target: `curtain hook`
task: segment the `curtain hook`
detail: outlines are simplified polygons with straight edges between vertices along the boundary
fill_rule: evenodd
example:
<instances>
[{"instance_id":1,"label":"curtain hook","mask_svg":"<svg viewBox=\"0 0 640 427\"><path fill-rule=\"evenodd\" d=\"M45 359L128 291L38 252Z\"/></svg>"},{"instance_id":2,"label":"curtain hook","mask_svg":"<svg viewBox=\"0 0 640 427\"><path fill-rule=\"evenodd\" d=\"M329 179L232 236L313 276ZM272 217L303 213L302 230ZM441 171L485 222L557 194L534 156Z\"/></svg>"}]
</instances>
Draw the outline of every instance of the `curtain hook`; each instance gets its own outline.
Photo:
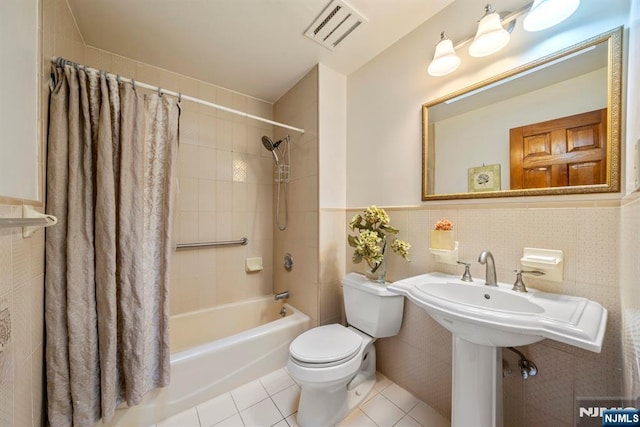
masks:
<instances>
[{"instance_id":1,"label":"curtain hook","mask_svg":"<svg viewBox=\"0 0 640 427\"><path fill-rule=\"evenodd\" d=\"M131 79L132 86L135 91L136 87L135 79Z\"/></svg>"},{"instance_id":2,"label":"curtain hook","mask_svg":"<svg viewBox=\"0 0 640 427\"><path fill-rule=\"evenodd\" d=\"M162 96L162 90L160 86L158 86L158 91L157 89L158 97L160 97Z\"/></svg>"},{"instance_id":3,"label":"curtain hook","mask_svg":"<svg viewBox=\"0 0 640 427\"><path fill-rule=\"evenodd\" d=\"M178 94L178 102L180 103L182 99L182 94L180 91Z\"/></svg>"},{"instance_id":4,"label":"curtain hook","mask_svg":"<svg viewBox=\"0 0 640 427\"><path fill-rule=\"evenodd\" d=\"M118 74L116 74L116 80L119 85L121 82L120 75Z\"/></svg>"}]
</instances>

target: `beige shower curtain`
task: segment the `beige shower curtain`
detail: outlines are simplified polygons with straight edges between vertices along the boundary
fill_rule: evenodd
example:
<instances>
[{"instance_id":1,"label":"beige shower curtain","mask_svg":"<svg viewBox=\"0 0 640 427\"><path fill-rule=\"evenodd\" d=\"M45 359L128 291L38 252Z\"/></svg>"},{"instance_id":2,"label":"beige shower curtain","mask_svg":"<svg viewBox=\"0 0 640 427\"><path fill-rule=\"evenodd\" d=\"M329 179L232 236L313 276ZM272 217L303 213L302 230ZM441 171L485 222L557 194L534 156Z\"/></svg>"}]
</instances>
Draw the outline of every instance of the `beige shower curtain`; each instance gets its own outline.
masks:
<instances>
[{"instance_id":1,"label":"beige shower curtain","mask_svg":"<svg viewBox=\"0 0 640 427\"><path fill-rule=\"evenodd\" d=\"M46 230L45 316L48 416L51 426L90 426L100 419L109 420L120 402L137 405L147 391L169 383L168 292L172 204L174 192L174 166L177 153L179 107L174 99L164 96L139 94L130 83L121 83L106 75L66 65L54 67L50 111L47 160L47 211L59 218L58 225Z\"/></svg>"}]
</instances>

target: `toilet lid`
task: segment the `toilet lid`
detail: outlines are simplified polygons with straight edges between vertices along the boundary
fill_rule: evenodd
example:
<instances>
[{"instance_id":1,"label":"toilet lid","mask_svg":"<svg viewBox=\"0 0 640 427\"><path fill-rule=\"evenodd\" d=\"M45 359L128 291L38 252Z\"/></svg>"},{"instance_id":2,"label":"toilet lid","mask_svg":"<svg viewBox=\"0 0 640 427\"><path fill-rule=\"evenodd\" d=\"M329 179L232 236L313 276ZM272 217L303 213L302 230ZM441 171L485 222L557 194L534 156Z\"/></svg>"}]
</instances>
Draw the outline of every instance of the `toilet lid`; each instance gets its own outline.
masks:
<instances>
[{"instance_id":1,"label":"toilet lid","mask_svg":"<svg viewBox=\"0 0 640 427\"><path fill-rule=\"evenodd\" d=\"M359 350L363 339L357 334L341 325L337 324L323 326L314 328L305 332L296 338L290 345L290 354L293 358L302 362L320 364L330 363L352 358Z\"/></svg>"}]
</instances>

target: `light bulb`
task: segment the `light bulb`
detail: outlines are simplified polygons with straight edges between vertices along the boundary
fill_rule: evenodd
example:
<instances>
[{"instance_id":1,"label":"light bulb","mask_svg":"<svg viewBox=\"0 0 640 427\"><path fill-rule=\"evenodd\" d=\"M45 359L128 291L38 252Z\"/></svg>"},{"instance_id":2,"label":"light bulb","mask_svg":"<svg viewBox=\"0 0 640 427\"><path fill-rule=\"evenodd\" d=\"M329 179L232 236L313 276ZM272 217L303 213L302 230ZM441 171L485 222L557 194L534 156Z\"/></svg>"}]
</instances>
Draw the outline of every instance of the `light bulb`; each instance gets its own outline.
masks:
<instances>
[{"instance_id":1,"label":"light bulb","mask_svg":"<svg viewBox=\"0 0 640 427\"><path fill-rule=\"evenodd\" d=\"M576 11L580 4L580 0L535 0L532 5L530 11L524 19L523 24L524 29L531 32L544 30L558 24L566 19Z\"/></svg>"},{"instance_id":2,"label":"light bulb","mask_svg":"<svg viewBox=\"0 0 640 427\"><path fill-rule=\"evenodd\" d=\"M508 44L510 37L510 33L506 30L502 26L499 14L492 10L491 6L487 5L485 9L486 13L479 23L477 32L473 41L469 48L469 54L474 57L482 57L487 56L498 51Z\"/></svg>"},{"instance_id":3,"label":"light bulb","mask_svg":"<svg viewBox=\"0 0 640 427\"><path fill-rule=\"evenodd\" d=\"M445 33L442 33L440 42L436 46L434 57L428 68L428 73L432 76L444 76L456 70L459 66L461 61L459 57L456 53L451 40L447 38Z\"/></svg>"}]
</instances>

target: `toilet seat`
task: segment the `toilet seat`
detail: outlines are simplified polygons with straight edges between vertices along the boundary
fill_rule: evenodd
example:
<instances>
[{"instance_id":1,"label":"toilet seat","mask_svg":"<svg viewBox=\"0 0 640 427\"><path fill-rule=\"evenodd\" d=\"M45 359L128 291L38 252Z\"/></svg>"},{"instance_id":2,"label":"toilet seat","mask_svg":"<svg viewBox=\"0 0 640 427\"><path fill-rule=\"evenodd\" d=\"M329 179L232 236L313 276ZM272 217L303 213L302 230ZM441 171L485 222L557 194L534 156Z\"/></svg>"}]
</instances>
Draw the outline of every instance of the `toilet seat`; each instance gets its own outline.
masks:
<instances>
[{"instance_id":1,"label":"toilet seat","mask_svg":"<svg viewBox=\"0 0 640 427\"><path fill-rule=\"evenodd\" d=\"M338 324L332 324L314 328L305 332L292 341L289 350L290 355L299 365L312 368L315 367L328 367L338 365L347 362L353 358L359 353L362 343L362 337L350 329Z\"/></svg>"}]
</instances>

